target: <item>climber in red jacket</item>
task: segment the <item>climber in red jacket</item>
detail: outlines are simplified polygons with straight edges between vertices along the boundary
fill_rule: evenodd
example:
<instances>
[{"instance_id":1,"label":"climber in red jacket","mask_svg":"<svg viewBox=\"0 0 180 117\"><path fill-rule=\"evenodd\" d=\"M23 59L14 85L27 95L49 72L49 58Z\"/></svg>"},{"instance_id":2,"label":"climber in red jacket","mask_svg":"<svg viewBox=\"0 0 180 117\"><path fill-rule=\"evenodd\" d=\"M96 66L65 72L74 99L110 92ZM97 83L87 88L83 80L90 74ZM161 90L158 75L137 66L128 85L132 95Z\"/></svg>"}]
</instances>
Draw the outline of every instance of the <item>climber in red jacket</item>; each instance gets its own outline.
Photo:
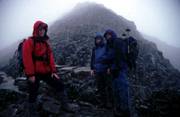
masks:
<instances>
[{"instance_id":1,"label":"climber in red jacket","mask_svg":"<svg viewBox=\"0 0 180 117\"><path fill-rule=\"evenodd\" d=\"M59 79L58 75L56 74L56 70L53 56L52 51L47 41L48 41L49 37L47 35L47 24L44 23L40 21L37 21L34 25L33 36L28 39L23 45L23 63L25 68L25 72L26 74L33 83L35 80L35 75L38 74L44 75L45 74L50 74L55 76L55 78Z\"/></svg>"},{"instance_id":2,"label":"climber in red jacket","mask_svg":"<svg viewBox=\"0 0 180 117\"><path fill-rule=\"evenodd\" d=\"M38 21L34 24L33 35L26 40L23 45L23 60L24 70L26 75L28 79L29 89L29 104L33 106L34 106L36 101L40 80L42 80L54 88L58 91L59 96L61 100L62 106L63 109L67 111L72 111L72 109L70 109L67 103L66 97L67 97L65 92L64 89L64 85L61 80L57 74L57 71L55 66L53 54L50 46L48 43L49 38L47 34L48 29L48 25L47 24L42 22L43 21ZM34 107L30 107L32 111L32 109Z\"/></svg>"}]
</instances>

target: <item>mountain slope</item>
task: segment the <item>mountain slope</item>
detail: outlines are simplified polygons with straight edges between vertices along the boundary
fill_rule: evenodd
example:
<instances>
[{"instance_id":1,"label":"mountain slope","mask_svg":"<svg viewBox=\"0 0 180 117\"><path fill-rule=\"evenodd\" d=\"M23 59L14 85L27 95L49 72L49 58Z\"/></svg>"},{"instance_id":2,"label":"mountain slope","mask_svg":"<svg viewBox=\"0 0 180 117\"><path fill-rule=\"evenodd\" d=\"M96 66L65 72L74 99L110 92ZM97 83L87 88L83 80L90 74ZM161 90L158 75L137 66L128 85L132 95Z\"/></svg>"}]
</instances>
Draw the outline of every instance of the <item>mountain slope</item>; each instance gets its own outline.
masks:
<instances>
[{"instance_id":1,"label":"mountain slope","mask_svg":"<svg viewBox=\"0 0 180 117\"><path fill-rule=\"evenodd\" d=\"M137 76L136 83L141 85L150 86L154 88L161 87L179 87L179 80L180 74L171 64L168 59L164 58L162 52L158 50L157 46L154 43L144 39L144 37L138 32L134 23L125 19L106 8L102 5L97 4L93 3L82 3L77 5L74 9L62 18L58 20L51 25L49 29L49 35L51 39L52 48L54 53L57 64L63 64L71 66L89 66L90 63L91 51L94 45L94 37L97 31L102 33L106 30L110 28L114 30L120 38L125 29L129 28L132 30L131 35L138 40L139 48L140 46L140 51L137 63ZM12 59L9 65L3 68L11 75L16 75L15 69L13 64L15 64Z\"/></svg>"},{"instance_id":2,"label":"mountain slope","mask_svg":"<svg viewBox=\"0 0 180 117\"><path fill-rule=\"evenodd\" d=\"M66 15L61 19L57 20L50 28L49 32L51 39L52 46L53 48L57 63L60 64L72 65L89 66L90 61L91 51L94 45L94 37L97 32L105 32L108 28L112 29L116 31L119 37L124 33L126 28L131 28L131 35L137 39L140 47L140 51L138 61L138 76L141 80L141 83L139 80L138 84L147 85L155 84L159 87L171 82L165 82L173 77L174 81L172 86L178 86L177 78L180 76L178 71L172 66L168 59L165 59L162 52L158 50L157 46L153 43L147 40L145 40L143 36L138 32L134 23L125 19L120 16L116 15L115 13L101 5L93 3L83 3L85 4L80 4L75 7L70 13ZM158 79L162 79L161 80L162 85L157 84L159 83Z\"/></svg>"},{"instance_id":3,"label":"mountain slope","mask_svg":"<svg viewBox=\"0 0 180 117\"><path fill-rule=\"evenodd\" d=\"M162 51L164 56L169 59L173 66L177 68L179 71L180 69L180 61L179 63L180 57L180 48L176 47L174 47L160 40L150 36L144 35L143 35L145 38L157 44L158 49Z\"/></svg>"},{"instance_id":4,"label":"mountain slope","mask_svg":"<svg viewBox=\"0 0 180 117\"><path fill-rule=\"evenodd\" d=\"M1 53L0 58L0 68L8 64L8 63L10 59L11 57L12 59L14 52L15 54L15 51L17 48L19 42L18 42L11 44L11 45L0 50L0 55Z\"/></svg>"},{"instance_id":5,"label":"mountain slope","mask_svg":"<svg viewBox=\"0 0 180 117\"><path fill-rule=\"evenodd\" d=\"M66 54L73 55L68 58L63 58L63 57L59 60L57 59L58 64L59 62L63 64L68 64L72 61L68 61L69 58L73 58L77 55L81 59L81 55L86 58L90 58L91 53L90 51L94 44L94 37L97 31L98 32L106 32L104 31L110 28L113 29L120 35L124 32L124 30L128 27L135 30L137 28L136 27L133 22L128 21L123 18L122 17L117 15L113 12L111 10L107 9L102 5L97 4L93 3L81 3L76 6L69 14L65 15L62 19L58 20L51 26L49 31L51 39L52 39L53 47L56 48L60 48L60 50L56 50L62 54L58 54L55 56L66 56ZM72 63L75 65L81 65L87 64L89 63L89 59L83 59L88 61L84 62L81 62L81 60L76 60ZM81 52L85 51L87 50L86 54L82 55ZM71 54L65 52L67 52L68 51L64 51L64 49L69 50ZM74 53L75 51L81 53ZM75 46L78 47L78 48L73 47ZM72 48L76 49L78 50L72 50L74 49Z\"/></svg>"}]
</instances>

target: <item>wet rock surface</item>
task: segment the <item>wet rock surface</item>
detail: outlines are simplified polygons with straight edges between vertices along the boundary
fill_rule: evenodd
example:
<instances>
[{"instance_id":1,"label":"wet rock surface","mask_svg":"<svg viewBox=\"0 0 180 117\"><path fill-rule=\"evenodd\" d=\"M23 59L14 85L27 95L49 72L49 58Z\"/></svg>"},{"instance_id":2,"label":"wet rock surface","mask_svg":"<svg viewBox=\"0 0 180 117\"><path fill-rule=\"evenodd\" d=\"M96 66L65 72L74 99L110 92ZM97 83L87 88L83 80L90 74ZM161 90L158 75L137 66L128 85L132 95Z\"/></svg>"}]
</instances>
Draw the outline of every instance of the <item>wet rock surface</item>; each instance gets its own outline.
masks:
<instances>
[{"instance_id":1,"label":"wet rock surface","mask_svg":"<svg viewBox=\"0 0 180 117\"><path fill-rule=\"evenodd\" d=\"M62 77L61 77L65 84L69 99L70 106L74 109L75 113L69 113L61 109L61 102L58 98L55 91L50 87L43 82L41 82L38 98L37 105L37 110L39 117L93 117L102 117L100 116L111 117L112 115L112 111L104 108L98 108L96 102L97 101L95 93L96 92L96 88L94 85L94 80L92 79L91 78L88 82L89 75L85 78L82 78L81 74L90 74L89 73L89 71L84 71L84 67L82 71L81 72L81 67L73 70L68 67L63 67L59 69L59 73L60 73ZM3 82L0 86L0 104L2 105L0 109L0 116L5 117L22 117L27 116L28 106L27 99L28 95L27 90L27 81L25 78L21 77L16 79L10 78L15 82L10 84L4 83ZM8 88L10 87L14 87L18 88L16 90ZM7 86L2 88L1 86ZM8 76L4 78L6 79ZM65 74L63 72L64 70Z\"/></svg>"},{"instance_id":2,"label":"wet rock surface","mask_svg":"<svg viewBox=\"0 0 180 117\"><path fill-rule=\"evenodd\" d=\"M69 102L74 109L75 109L75 113L69 113L61 109L61 104L53 89L44 83L42 82L39 90L38 101L38 112L40 117L56 117L60 116L71 117L99 117L103 116L108 117L113 117L112 109L99 108L98 101L99 103L97 91L94 78L89 76L89 68L79 67L74 67L76 66L71 67L59 66L58 68L59 72L58 72L65 84L67 92L68 92ZM130 85L131 109L131 113L132 117L169 117L169 115L173 115L174 117L178 117L180 108L180 91L173 89L167 89L169 90L162 89L156 90L145 86L139 85ZM19 90L9 89L0 89L1 101L1 105L2 103L0 115L6 117L6 114L12 113L11 117L22 117L26 114L27 108L27 89L23 88L27 87L25 78L18 78L13 82ZM1 87L3 84L0 85Z\"/></svg>"},{"instance_id":3,"label":"wet rock surface","mask_svg":"<svg viewBox=\"0 0 180 117\"><path fill-rule=\"evenodd\" d=\"M145 117L143 116L150 117L168 117L172 116L175 117L179 117L180 115L179 110L180 112L180 92L178 91L172 90L166 89L168 90L164 90L153 92L151 96L146 99L142 101L142 100L137 103L137 106L136 106L140 117Z\"/></svg>"}]
</instances>

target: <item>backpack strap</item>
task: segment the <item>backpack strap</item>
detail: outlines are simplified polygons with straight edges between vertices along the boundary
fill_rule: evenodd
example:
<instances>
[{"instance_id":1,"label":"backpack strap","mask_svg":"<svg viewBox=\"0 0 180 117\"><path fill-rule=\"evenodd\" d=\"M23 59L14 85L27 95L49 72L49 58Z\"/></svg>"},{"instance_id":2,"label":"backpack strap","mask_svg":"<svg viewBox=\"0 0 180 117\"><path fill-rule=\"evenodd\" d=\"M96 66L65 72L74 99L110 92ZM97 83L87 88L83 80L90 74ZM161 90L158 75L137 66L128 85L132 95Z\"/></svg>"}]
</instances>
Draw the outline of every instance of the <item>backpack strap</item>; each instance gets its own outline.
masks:
<instances>
[{"instance_id":1,"label":"backpack strap","mask_svg":"<svg viewBox=\"0 0 180 117\"><path fill-rule=\"evenodd\" d=\"M35 58L34 60L35 56L35 52L36 42L34 38L32 38L33 46L32 57L34 65L35 63Z\"/></svg>"}]
</instances>

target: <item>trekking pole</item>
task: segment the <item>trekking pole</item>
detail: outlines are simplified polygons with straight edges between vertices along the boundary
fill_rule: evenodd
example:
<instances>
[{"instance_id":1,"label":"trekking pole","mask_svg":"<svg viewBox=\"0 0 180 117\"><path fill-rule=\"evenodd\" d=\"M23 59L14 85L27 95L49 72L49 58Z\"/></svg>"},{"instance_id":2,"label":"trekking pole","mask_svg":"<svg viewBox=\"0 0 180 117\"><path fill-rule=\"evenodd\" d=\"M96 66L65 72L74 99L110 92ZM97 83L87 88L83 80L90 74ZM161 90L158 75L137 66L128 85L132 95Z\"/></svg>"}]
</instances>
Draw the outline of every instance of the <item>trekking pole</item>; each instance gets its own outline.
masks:
<instances>
[{"instance_id":1,"label":"trekking pole","mask_svg":"<svg viewBox=\"0 0 180 117\"><path fill-rule=\"evenodd\" d=\"M128 42L128 55L130 50L129 49L130 49L129 46L129 38L130 34L128 33L130 33L130 29L128 28L126 29Z\"/></svg>"}]
</instances>

